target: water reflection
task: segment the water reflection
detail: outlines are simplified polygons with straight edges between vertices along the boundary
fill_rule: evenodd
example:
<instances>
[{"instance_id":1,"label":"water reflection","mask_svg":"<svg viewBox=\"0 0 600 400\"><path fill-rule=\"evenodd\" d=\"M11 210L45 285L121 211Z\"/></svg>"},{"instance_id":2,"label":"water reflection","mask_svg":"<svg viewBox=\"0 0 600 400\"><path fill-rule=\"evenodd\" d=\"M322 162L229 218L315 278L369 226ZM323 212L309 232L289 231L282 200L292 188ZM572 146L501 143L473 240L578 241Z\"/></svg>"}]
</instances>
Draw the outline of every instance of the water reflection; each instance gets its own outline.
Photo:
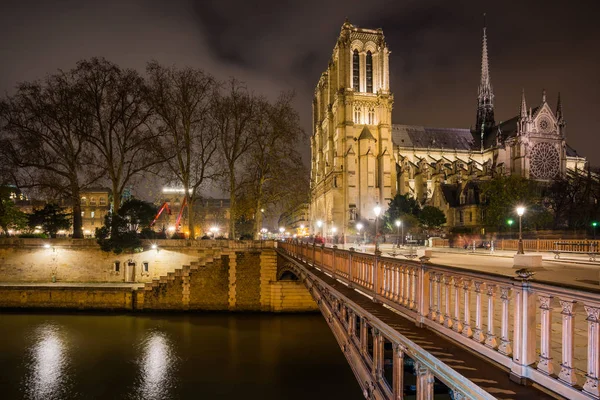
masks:
<instances>
[{"instance_id":1,"label":"water reflection","mask_svg":"<svg viewBox=\"0 0 600 400\"><path fill-rule=\"evenodd\" d=\"M175 385L175 372L177 359L173 344L167 335L161 331L150 331L141 342L140 347L140 352L142 355L139 361L139 366L140 370L137 385L135 389L136 397L142 399L155 400L172 398L171 391Z\"/></svg>"},{"instance_id":2,"label":"water reflection","mask_svg":"<svg viewBox=\"0 0 600 400\"><path fill-rule=\"evenodd\" d=\"M28 355L26 363L27 373L25 380L25 390L27 398L34 399L43 399L48 400L61 398L65 390L65 386L67 379L67 369L68 365L67 346L64 333L60 331L60 326L52 323L47 323L36 328L32 335L33 343L28 350Z\"/></svg>"}]
</instances>

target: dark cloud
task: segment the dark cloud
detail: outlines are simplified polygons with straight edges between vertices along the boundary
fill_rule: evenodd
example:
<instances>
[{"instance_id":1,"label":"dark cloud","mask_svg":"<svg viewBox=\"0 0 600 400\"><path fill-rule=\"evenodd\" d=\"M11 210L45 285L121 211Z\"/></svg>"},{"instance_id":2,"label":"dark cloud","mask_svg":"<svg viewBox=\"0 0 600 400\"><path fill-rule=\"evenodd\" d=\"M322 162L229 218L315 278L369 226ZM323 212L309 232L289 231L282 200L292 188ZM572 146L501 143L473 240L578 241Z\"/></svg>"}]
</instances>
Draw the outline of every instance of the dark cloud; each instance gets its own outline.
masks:
<instances>
[{"instance_id":1,"label":"dark cloud","mask_svg":"<svg viewBox=\"0 0 600 400\"><path fill-rule=\"evenodd\" d=\"M254 91L273 98L282 90L294 89L297 94L296 104L306 129L310 131L311 102L315 84L326 66L343 20L347 17L356 25L383 29L392 54L390 60L392 90L395 96L394 122L434 126L469 127L475 120L475 98L479 79L482 13L487 12L487 19L492 81L496 96L496 115L498 120L508 119L518 111L522 87L526 91L528 103L535 107L541 100L541 92L544 87L553 106L559 90L562 97L570 144L595 164L600 165L599 104L600 81L598 76L600 32L597 25L592 1L504 1L500 2L423 0L405 1L274 1L146 1L142 0L120 1L19 1L3 0L0 11L0 91L9 93L18 81L36 79L59 68L70 68L81 58L104 56L124 66L143 69L147 60L155 59L163 63L201 67L221 79L234 76L247 82Z\"/></svg>"}]
</instances>

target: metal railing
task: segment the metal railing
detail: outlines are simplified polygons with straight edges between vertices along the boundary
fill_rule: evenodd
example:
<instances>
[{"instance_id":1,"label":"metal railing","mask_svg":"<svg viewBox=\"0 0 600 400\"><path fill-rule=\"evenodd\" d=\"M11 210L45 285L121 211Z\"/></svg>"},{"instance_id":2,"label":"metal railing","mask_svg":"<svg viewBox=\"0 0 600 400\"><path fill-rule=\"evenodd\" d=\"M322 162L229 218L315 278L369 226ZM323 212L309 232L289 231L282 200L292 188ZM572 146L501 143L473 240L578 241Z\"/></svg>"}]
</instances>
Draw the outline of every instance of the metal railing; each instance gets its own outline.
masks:
<instances>
[{"instance_id":1,"label":"metal railing","mask_svg":"<svg viewBox=\"0 0 600 400\"><path fill-rule=\"evenodd\" d=\"M568 286L458 268L391 258L370 254L293 242L278 244L291 255L316 266L348 285L397 310L420 325L425 325L467 346L474 351L510 369L513 379L533 381L569 399L600 399L600 291L584 290ZM554 318L560 321L560 329L552 330Z\"/></svg>"},{"instance_id":2,"label":"metal railing","mask_svg":"<svg viewBox=\"0 0 600 400\"><path fill-rule=\"evenodd\" d=\"M597 252L600 246L600 240L568 240L546 239L523 239L524 250L528 251L551 252L556 250L556 243L559 242L563 245L576 247L587 250L591 245L591 249ZM494 241L494 246L496 250L518 250L518 239L499 239ZM454 239L452 245L456 248L471 248L473 245L473 240L469 239ZM432 247L450 247L450 239L434 238L432 241ZM487 241L479 239L475 241L477 247Z\"/></svg>"}]
</instances>

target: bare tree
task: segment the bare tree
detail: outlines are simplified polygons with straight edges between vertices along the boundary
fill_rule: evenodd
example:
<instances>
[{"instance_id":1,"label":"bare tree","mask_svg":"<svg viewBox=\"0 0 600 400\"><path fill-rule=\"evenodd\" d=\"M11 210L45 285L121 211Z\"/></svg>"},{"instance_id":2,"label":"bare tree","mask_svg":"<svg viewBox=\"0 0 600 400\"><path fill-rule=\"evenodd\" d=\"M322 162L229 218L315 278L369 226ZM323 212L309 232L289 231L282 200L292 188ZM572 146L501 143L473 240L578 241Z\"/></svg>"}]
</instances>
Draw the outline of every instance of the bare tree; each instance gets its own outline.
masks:
<instances>
[{"instance_id":1,"label":"bare tree","mask_svg":"<svg viewBox=\"0 0 600 400\"><path fill-rule=\"evenodd\" d=\"M216 172L214 167L217 150L217 133L210 115L216 87L215 79L201 70L189 68L181 69L164 67L153 61L147 67L150 84L149 96L150 102L158 117L158 130L162 133L154 149L158 159L162 161L168 166L169 173L183 187L188 208L188 225L190 238L196 238L195 204L200 197L200 190L206 182L212 180Z\"/></svg>"},{"instance_id":2,"label":"bare tree","mask_svg":"<svg viewBox=\"0 0 600 400\"><path fill-rule=\"evenodd\" d=\"M144 81L137 71L128 69L123 70L113 63L101 58L79 61L73 72L79 87L83 104L93 121L93 129L88 132L87 139L95 148L95 160L99 169L103 171L111 183L113 196L113 213L117 213L120 207L123 190L134 178L162 161L152 157L152 151L157 134L147 127L153 112L146 102L146 90Z\"/></svg>"},{"instance_id":3,"label":"bare tree","mask_svg":"<svg viewBox=\"0 0 600 400\"><path fill-rule=\"evenodd\" d=\"M267 207L276 207L291 208L308 199L308 175L297 147L305 141L305 133L300 127L299 117L292 105L294 94L290 92L281 93L279 98L274 104L261 100L257 109L257 123L252 125L253 145L247 157L243 184L245 188L244 192L252 198L251 207L254 214L254 234L257 235L262 225L262 214L260 210Z\"/></svg>"},{"instance_id":4,"label":"bare tree","mask_svg":"<svg viewBox=\"0 0 600 400\"><path fill-rule=\"evenodd\" d=\"M73 238L83 238L80 191L87 185L98 179L98 175L92 174L87 167L90 156L89 146L86 139L92 127L91 120L82 102L81 93L78 89L72 74L62 72L49 76L42 82L24 83L18 86L16 94L4 100L0 107L0 116L2 123L2 146L4 158L16 167L14 179L23 187L35 187L49 190L70 200L73 208Z\"/></svg>"},{"instance_id":5,"label":"bare tree","mask_svg":"<svg viewBox=\"0 0 600 400\"><path fill-rule=\"evenodd\" d=\"M225 94L218 93L214 98L214 105L212 115L218 135L218 144L221 164L226 174L227 187L230 197L230 209L229 238L236 238L235 222L240 213L237 208L238 182L238 177L243 167L242 163L243 159L253 144L255 139L253 132L259 106L257 98L249 92L246 87L238 81L232 78L227 84Z\"/></svg>"}]
</instances>

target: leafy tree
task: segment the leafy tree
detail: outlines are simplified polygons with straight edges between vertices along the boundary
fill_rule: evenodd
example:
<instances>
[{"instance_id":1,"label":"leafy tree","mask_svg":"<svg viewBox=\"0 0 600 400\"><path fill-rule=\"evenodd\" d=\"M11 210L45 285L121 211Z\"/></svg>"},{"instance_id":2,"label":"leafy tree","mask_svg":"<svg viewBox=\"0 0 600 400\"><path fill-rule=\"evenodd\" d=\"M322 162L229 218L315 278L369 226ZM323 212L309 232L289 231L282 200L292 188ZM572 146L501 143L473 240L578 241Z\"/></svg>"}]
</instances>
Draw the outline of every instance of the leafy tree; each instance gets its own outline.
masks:
<instances>
[{"instance_id":1,"label":"leafy tree","mask_svg":"<svg viewBox=\"0 0 600 400\"><path fill-rule=\"evenodd\" d=\"M396 232L395 220L401 220L405 230L415 227L419 225L418 217L421 211L420 205L417 200L416 200L407 194L402 195L398 194L389 202L387 211L383 216L383 227L389 232Z\"/></svg>"},{"instance_id":2,"label":"leafy tree","mask_svg":"<svg viewBox=\"0 0 600 400\"><path fill-rule=\"evenodd\" d=\"M425 206L420 212L418 217L421 224L424 228L429 229L435 229L439 228L446 223L446 219L445 215L442 210L436 207L432 206Z\"/></svg>"},{"instance_id":3,"label":"leafy tree","mask_svg":"<svg viewBox=\"0 0 600 400\"><path fill-rule=\"evenodd\" d=\"M125 251L129 251L133 252L142 247L141 241L136 231L130 229L129 221L117 214L110 214L110 213L105 216L104 226L96 229L95 235L98 243L103 251L108 252L112 251L116 254L120 254Z\"/></svg>"},{"instance_id":4,"label":"leafy tree","mask_svg":"<svg viewBox=\"0 0 600 400\"><path fill-rule=\"evenodd\" d=\"M137 232L141 229L147 228L153 220L158 210L156 206L152 203L133 198L123 203L117 214L128 222L129 230Z\"/></svg>"},{"instance_id":5,"label":"leafy tree","mask_svg":"<svg viewBox=\"0 0 600 400\"><path fill-rule=\"evenodd\" d=\"M71 222L69 214L65 213L63 208L55 204L46 204L43 209L35 210L29 217L28 225L32 230L38 226L41 226L42 231L47 234L52 238L55 238L59 230L68 230L71 226Z\"/></svg>"},{"instance_id":6,"label":"leafy tree","mask_svg":"<svg viewBox=\"0 0 600 400\"><path fill-rule=\"evenodd\" d=\"M507 177L498 177L482 183L482 192L486 200L484 218L484 223L489 226L494 226L499 227L504 225L505 220L509 217L516 218L516 206L523 205L530 208L541 200L540 193L540 189L536 182L514 175Z\"/></svg>"},{"instance_id":7,"label":"leafy tree","mask_svg":"<svg viewBox=\"0 0 600 400\"><path fill-rule=\"evenodd\" d=\"M27 215L19 210L9 195L13 192L9 187L4 186L0 186L0 227L4 232L5 235L9 235L9 229L20 230L27 226Z\"/></svg>"},{"instance_id":8,"label":"leafy tree","mask_svg":"<svg viewBox=\"0 0 600 400\"><path fill-rule=\"evenodd\" d=\"M201 70L189 68L182 69L168 68L154 62L147 65L150 84L148 93L149 101L157 115L156 123L160 134L159 139L153 143L156 157L166 165L167 179L174 181L183 187L187 205L189 234L192 239L196 236L195 204L201 197L200 189L208 182L214 179L217 172L215 168L218 138L211 115L215 91L217 87L215 80Z\"/></svg>"}]
</instances>

